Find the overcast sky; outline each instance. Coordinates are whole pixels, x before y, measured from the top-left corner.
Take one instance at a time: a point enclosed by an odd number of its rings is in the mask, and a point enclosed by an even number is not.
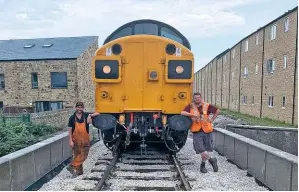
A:
[[[234,45],[244,37],[291,9],[298,5],[297,0],[108,0],[0,0],[0,39],[37,38],[45,37],[80,36],[88,36],[92,35],[99,36],[99,45],[101,45],[107,36],[117,28],[122,25],[133,20],[142,19],[152,19],[161,21],[171,25],[176,28],[189,39],[195,56],[195,71],[199,70],[218,54]]]

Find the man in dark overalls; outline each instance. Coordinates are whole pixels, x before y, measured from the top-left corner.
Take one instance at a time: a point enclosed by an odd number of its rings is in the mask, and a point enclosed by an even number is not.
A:
[[[83,173],[83,168],[82,164],[86,159],[88,155],[90,147],[89,128],[89,124],[93,122],[91,118],[96,116],[100,114],[99,113],[95,113],[91,114],[88,113],[83,111],[84,109],[84,104],[81,102],[77,102],[76,105],[76,111],[69,119],[68,128],[69,126],[69,144],[72,149],[73,153],[73,159],[69,166],[68,165],[67,170],[71,172],[73,175],[73,177],[84,174]]]

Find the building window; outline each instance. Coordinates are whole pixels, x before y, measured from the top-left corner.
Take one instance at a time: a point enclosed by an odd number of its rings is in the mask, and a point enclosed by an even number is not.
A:
[[[258,74],[258,65],[256,63],[255,68],[255,73]]]
[[[268,101],[268,107],[273,107],[274,102],[273,99],[274,101],[274,96],[269,96]]]
[[[248,67],[244,67],[244,78],[247,78],[248,76]]]
[[[282,108],[285,108],[286,102],[286,96],[283,96],[282,99]]]
[[[67,72],[51,72],[51,88],[67,88]]]
[[[267,62],[267,72],[269,73],[273,73],[275,69],[275,60],[273,59],[268,59]]]
[[[247,102],[247,96],[243,96],[243,101],[242,99],[243,104],[245,104],[246,106]]]
[[[4,74],[0,74],[0,89],[5,89],[5,83]]]
[[[287,55],[284,55],[284,68],[288,67],[287,66]]]
[[[252,96],[252,104],[254,104],[254,96]]]
[[[4,105],[2,100],[1,102],[0,100],[0,110],[3,110]]]
[[[38,88],[38,77],[37,72],[36,74],[35,72],[31,74],[32,89],[34,89]]]
[[[256,45],[258,45],[259,37],[258,33],[256,36]]]
[[[247,39],[245,42],[245,52],[249,51],[248,50],[248,46],[249,42]]]
[[[63,102],[61,101],[39,101],[35,102],[35,112],[52,111],[59,110],[57,109],[62,109],[63,107]]]
[[[233,49],[232,52],[232,58],[236,57],[235,56],[235,49]]]
[[[284,26],[284,30],[286,33],[289,29],[289,17],[287,17],[286,19],[285,17]]]
[[[269,40],[274,40],[276,37],[276,24],[275,24],[271,26],[271,39]]]

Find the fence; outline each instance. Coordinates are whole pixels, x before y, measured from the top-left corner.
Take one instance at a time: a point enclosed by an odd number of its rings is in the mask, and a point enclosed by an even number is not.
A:
[[[22,122],[26,123],[27,122],[31,122],[30,114],[28,113],[23,113],[19,114],[0,114],[0,122],[4,124],[9,123],[15,123]]]

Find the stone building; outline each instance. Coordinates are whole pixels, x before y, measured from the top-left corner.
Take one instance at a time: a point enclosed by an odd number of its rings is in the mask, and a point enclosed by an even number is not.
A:
[[[94,85],[92,81],[91,70],[91,65],[92,59],[98,47],[98,37],[94,36],[85,36],[81,37],[69,37],[49,38],[27,39],[5,40],[0,40],[0,107],[4,108],[4,112],[19,112],[24,108],[32,112],[49,111],[64,108],[73,107],[76,101],[81,101],[85,103],[86,110],[94,110]]]
[[[219,98],[218,93],[222,91],[221,103],[221,107],[258,117],[264,118],[268,118],[298,125],[298,88],[297,59],[298,19],[298,7],[295,7],[267,24],[246,37],[229,49],[227,53],[218,55],[215,59],[222,60],[222,70],[219,69],[220,63],[217,67],[217,72],[210,73],[205,68],[210,68],[211,62],[201,69],[200,69],[202,77],[208,76],[210,79],[204,79],[206,80],[200,90],[203,94],[203,98]],[[222,77],[221,86],[219,86],[219,78],[217,82],[217,90],[212,92],[204,92],[214,85],[214,81],[210,81],[212,76]]]

